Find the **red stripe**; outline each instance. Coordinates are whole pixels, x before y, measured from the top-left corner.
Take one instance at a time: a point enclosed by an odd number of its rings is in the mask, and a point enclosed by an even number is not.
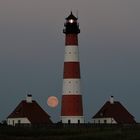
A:
[[[64,73],[63,77],[66,78],[79,78],[80,80],[80,63],[78,62],[64,62]]]
[[[66,40],[65,45],[78,45],[78,38],[77,34],[66,34],[66,38],[65,42]]]
[[[83,112],[82,101],[82,96],[80,95],[63,95],[62,98],[62,105],[61,112],[61,116],[83,116]]]

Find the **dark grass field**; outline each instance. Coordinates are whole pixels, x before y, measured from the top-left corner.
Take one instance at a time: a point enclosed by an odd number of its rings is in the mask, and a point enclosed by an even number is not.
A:
[[[60,126],[54,125],[56,126],[43,127],[16,127],[0,126],[0,140],[140,140],[140,125],[132,125],[118,126],[106,125],[102,125],[94,126],[96,125],[74,126],[70,126],[66,125],[64,126]]]

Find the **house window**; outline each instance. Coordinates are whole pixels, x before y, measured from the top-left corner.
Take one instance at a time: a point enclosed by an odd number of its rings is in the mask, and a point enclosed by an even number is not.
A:
[[[68,120],[68,124],[72,123],[70,122],[72,121]]]
[[[100,124],[100,120],[98,120],[99,125]]]
[[[107,122],[107,120],[104,120],[105,125]]]
[[[18,124],[22,123],[21,122],[21,120],[18,120]]]
[[[78,120],[78,124],[80,124],[80,120]]]
[[[100,116],[103,116],[103,113],[101,111]]]

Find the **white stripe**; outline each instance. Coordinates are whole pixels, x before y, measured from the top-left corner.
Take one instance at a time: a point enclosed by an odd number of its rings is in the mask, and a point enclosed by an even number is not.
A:
[[[65,57],[64,61],[67,62],[78,62],[79,60],[79,53],[78,46],[66,46],[65,49]]]
[[[80,123],[84,123],[84,116],[61,116],[62,123],[70,123],[68,122],[72,123],[76,123],[74,124]]]
[[[80,79],[64,79],[63,82],[63,95],[80,95],[81,94],[80,91]]]

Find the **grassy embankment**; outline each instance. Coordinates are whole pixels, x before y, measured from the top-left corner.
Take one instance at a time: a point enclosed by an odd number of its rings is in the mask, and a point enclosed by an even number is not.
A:
[[[140,127],[139,125],[133,126],[109,126],[105,125],[107,126],[102,126],[84,127],[57,127],[59,128],[54,127],[50,128],[44,127],[20,127],[10,127],[4,126],[6,127],[0,127],[0,140],[79,140],[86,140],[90,139],[97,140],[140,140]]]

